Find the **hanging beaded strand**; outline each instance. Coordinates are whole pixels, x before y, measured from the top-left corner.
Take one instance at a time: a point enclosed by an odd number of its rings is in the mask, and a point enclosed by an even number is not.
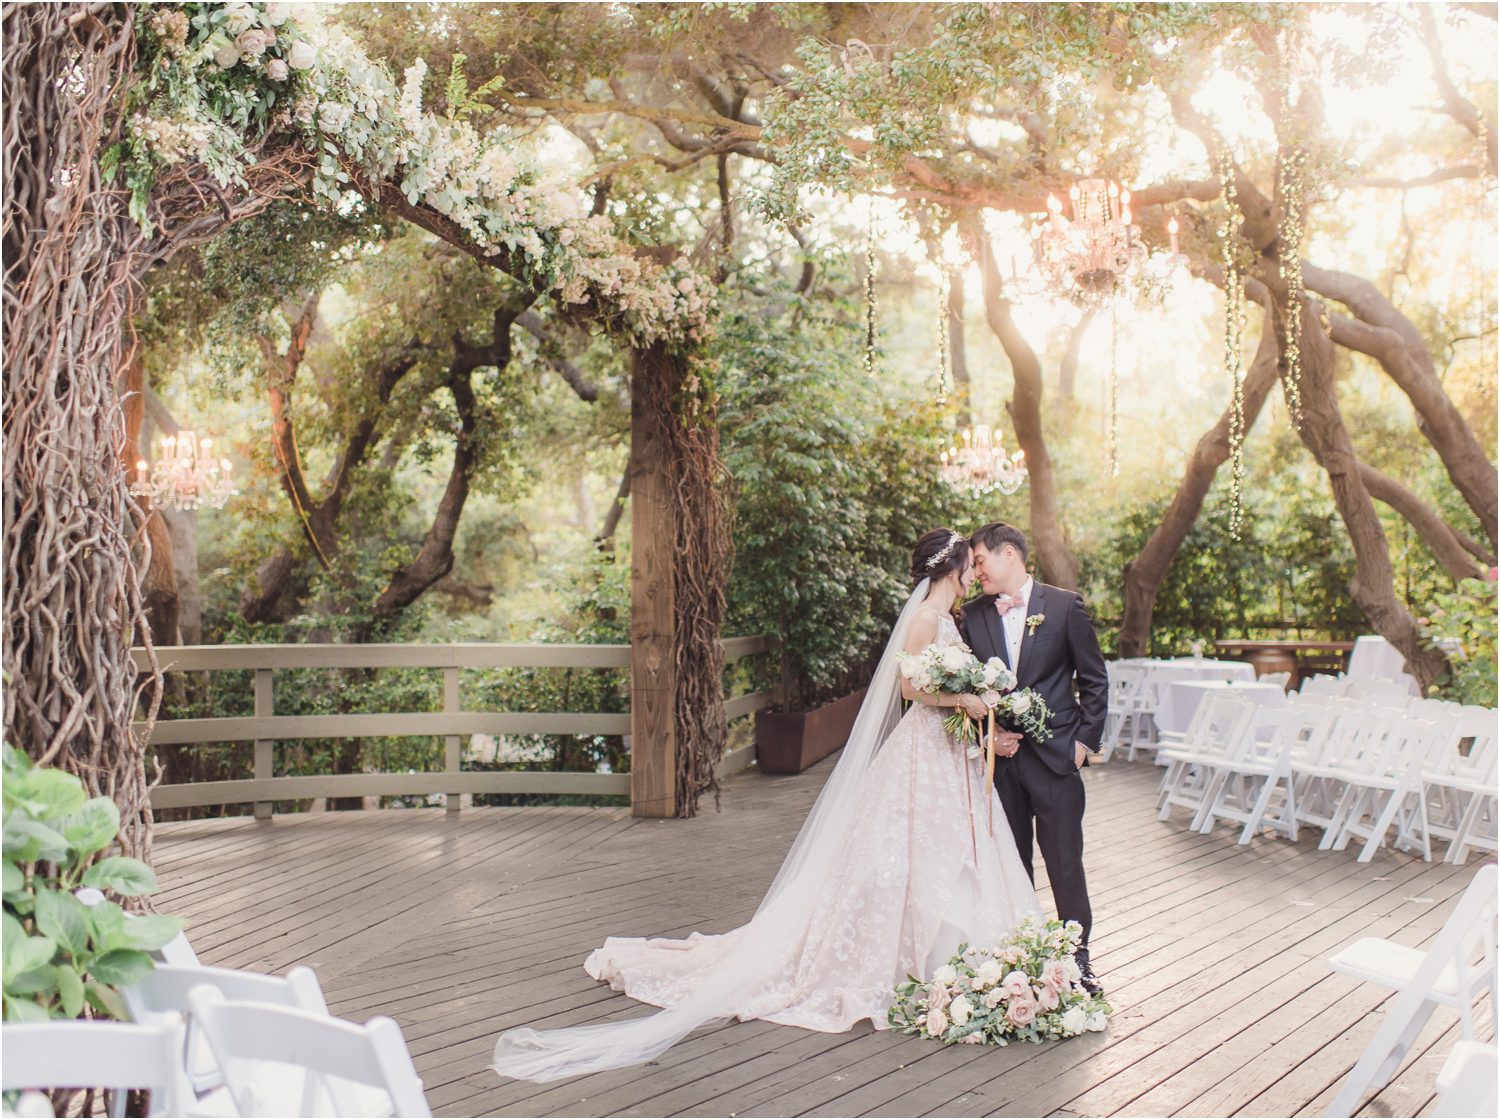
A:
[[[1305,146],[1290,141],[1296,126],[1293,113],[1291,90],[1291,58],[1297,49],[1298,37],[1289,31],[1282,46],[1280,81],[1281,115],[1280,129],[1281,139],[1277,165],[1277,191],[1280,208],[1278,220],[1279,274],[1285,287],[1287,303],[1287,332],[1283,381],[1290,423],[1300,433],[1302,418],[1300,391],[1301,364],[1300,339],[1304,290],[1301,262],[1305,238],[1307,152]]]
[[[951,361],[949,331],[949,310],[948,306],[951,290],[951,275],[947,267],[941,267],[939,282],[937,324],[939,363],[937,378],[937,404],[942,405],[947,404],[951,380]]]
[[[1233,391],[1230,433],[1231,468],[1230,483],[1231,491],[1230,532],[1233,540],[1240,540],[1243,518],[1242,492],[1245,473],[1244,458],[1245,428],[1242,346],[1245,311],[1244,279],[1239,258],[1240,227],[1244,220],[1237,201],[1234,161],[1226,146],[1221,143],[1218,149],[1218,160],[1222,194],[1226,209],[1225,220],[1219,231],[1225,286],[1224,366],[1231,379]]]
[[[866,337],[863,365],[866,376],[873,380],[876,366],[877,326],[875,228],[873,205],[868,210],[865,258]]]

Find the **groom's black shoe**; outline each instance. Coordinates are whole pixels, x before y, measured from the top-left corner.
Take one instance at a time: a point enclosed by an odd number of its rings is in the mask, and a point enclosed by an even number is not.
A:
[[[1087,949],[1081,949],[1075,953],[1075,960],[1081,972],[1080,984],[1092,996],[1103,996],[1103,987],[1094,973],[1091,966]]]

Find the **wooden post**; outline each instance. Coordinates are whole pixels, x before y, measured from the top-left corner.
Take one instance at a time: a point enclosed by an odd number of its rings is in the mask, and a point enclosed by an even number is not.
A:
[[[660,428],[672,418],[654,415],[646,403],[659,396],[644,389],[643,379],[665,375],[661,365],[669,359],[658,349],[633,353],[631,476],[632,603],[631,610],[631,715],[632,738],[631,789],[633,815],[641,817],[672,817],[675,813],[676,748],[674,711],[675,681],[674,649],[675,611],[673,574],[676,522],[668,456]]]
[[[443,709],[445,713],[452,714],[461,711],[460,696],[460,669],[455,666],[444,667],[444,700]],[[456,774],[461,770],[460,736],[450,735],[445,738],[445,773]],[[457,792],[449,792],[444,795],[446,809],[449,814],[457,815],[461,808],[461,794]]]
[[[274,713],[273,696],[273,672],[269,667],[255,670],[254,689],[254,713],[257,718],[271,717]],[[269,779],[274,776],[273,753],[273,741],[255,740],[254,745],[253,775],[256,780]],[[269,820],[273,817],[274,801],[256,801],[254,805],[254,815],[257,820]]]

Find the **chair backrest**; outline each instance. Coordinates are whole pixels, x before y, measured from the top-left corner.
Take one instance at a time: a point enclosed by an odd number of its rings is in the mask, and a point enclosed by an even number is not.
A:
[[[177,1055],[179,1028],[170,1024],[146,1025],[73,1020],[43,1023],[6,1022],[0,1029],[0,1087],[5,1091],[34,1089],[85,1088],[120,1091],[142,1088],[150,1092],[149,1116],[180,1116],[184,1092]]]
[[[1257,678],[1258,683],[1279,685],[1285,691],[1289,687],[1291,675],[1289,671],[1279,671],[1262,674]]]
[[[1443,733],[1432,744],[1423,768],[1424,776],[1430,779],[1459,776],[1472,780],[1485,780],[1493,774],[1496,748],[1496,714],[1482,709],[1475,711],[1459,705],[1442,721]]]
[[[1116,707],[1125,704],[1139,694],[1146,676],[1146,669],[1142,666],[1109,663],[1110,700]]]
[[[1318,674],[1302,678],[1300,692],[1306,696],[1345,696],[1347,684],[1343,679],[1325,675]]]
[[[240,1116],[286,1116],[286,1111],[274,1111],[259,1090],[268,1074],[264,1064],[270,1062],[299,1074],[297,1116],[361,1116],[374,1114],[351,1090],[357,1085],[380,1091],[388,1098],[390,1116],[430,1117],[430,1110],[401,1032],[395,1021],[380,1016],[361,1026],[298,1009],[259,1003],[226,1002],[216,989],[204,984],[189,992],[190,1011],[199,1022],[220,1065]]]
[[[1246,738],[1250,736],[1250,724],[1256,710],[1255,705],[1240,697],[1225,694],[1208,696],[1199,706],[1204,718],[1194,721],[1193,733],[1188,740],[1188,748],[1198,753],[1233,758],[1243,749]]]
[[[1390,712],[1371,708],[1362,702],[1341,712],[1329,729],[1317,762],[1327,765],[1335,765],[1362,773],[1368,772],[1380,755],[1384,740],[1393,722]]]

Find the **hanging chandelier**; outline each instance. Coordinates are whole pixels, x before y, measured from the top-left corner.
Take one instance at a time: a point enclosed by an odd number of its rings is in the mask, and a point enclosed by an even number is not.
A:
[[[1012,495],[1025,483],[1028,474],[1023,450],[1007,455],[1003,442],[989,425],[979,424],[964,429],[960,436],[961,446],[956,442],[940,454],[940,475],[954,487],[967,487],[978,493],[998,492],[1004,495]]]
[[[136,463],[136,480],[129,489],[132,496],[149,498],[152,504],[160,508],[189,511],[205,506],[217,509],[223,507],[228,498],[238,493],[231,480],[231,465],[228,459],[215,460],[212,455],[213,440],[185,429],[175,436],[168,435],[161,438],[155,464],[150,466],[144,458]]]
[[[1160,289],[1184,260],[1178,250],[1176,218],[1169,219],[1170,255],[1151,254],[1142,238],[1140,227],[1133,223],[1130,192],[1115,181],[1095,177],[1073,184],[1069,189],[1071,216],[1065,216],[1063,202],[1054,193],[1047,196],[1048,220],[1036,231],[1034,247],[1038,278],[1044,289],[1086,308],[1100,308],[1129,286]]]

